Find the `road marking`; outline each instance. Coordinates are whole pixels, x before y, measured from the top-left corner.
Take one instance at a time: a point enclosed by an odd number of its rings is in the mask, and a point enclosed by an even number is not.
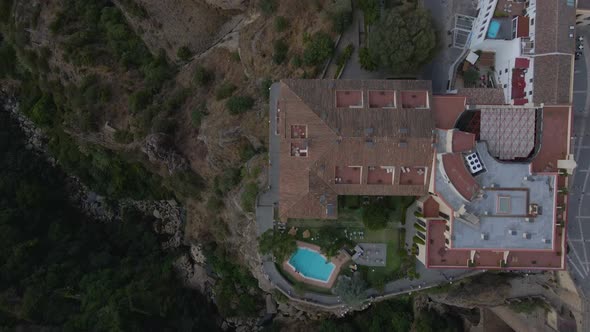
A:
[[[569,255],[568,258],[567,256],[569,263],[570,261],[570,265],[574,267],[578,273],[580,277],[584,279],[585,278],[583,273],[582,273],[578,267],[573,261],[570,257]]]
[[[574,253],[574,254],[578,260],[579,262],[583,262],[583,261],[578,254],[578,253],[575,246],[572,245],[571,247]],[[588,275],[588,273],[586,269],[585,272],[586,270],[586,275]],[[582,267],[583,269],[583,266]]]

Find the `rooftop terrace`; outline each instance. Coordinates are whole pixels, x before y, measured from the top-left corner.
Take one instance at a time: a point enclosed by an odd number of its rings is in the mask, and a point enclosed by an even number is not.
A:
[[[496,248],[549,250],[553,249],[555,203],[556,197],[555,175],[531,175],[529,165],[524,163],[500,163],[489,154],[485,143],[479,142],[475,147],[486,171],[468,179],[469,173],[464,165],[458,163],[463,161],[461,154],[446,154],[454,157],[448,158],[444,170],[449,176],[451,186],[443,176],[441,166],[437,167],[436,186],[437,193],[444,198],[453,210],[463,215],[459,218],[455,218],[451,227],[452,235],[451,248]],[[473,200],[467,201],[461,191],[471,188],[475,183],[482,191],[475,191]],[[540,207],[537,217],[531,217],[530,204],[536,204]],[[450,169],[460,172],[460,176],[452,176]],[[452,164],[447,163],[450,159]]]

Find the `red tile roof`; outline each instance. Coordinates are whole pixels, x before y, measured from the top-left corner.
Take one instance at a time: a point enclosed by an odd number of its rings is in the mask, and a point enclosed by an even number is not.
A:
[[[461,114],[465,111],[466,101],[466,97],[462,96],[456,96],[432,96],[432,111],[436,128],[443,129],[452,129]]]
[[[463,132],[464,131],[455,130],[452,134],[452,152],[462,152],[472,150],[475,146],[475,134],[471,133]]]
[[[472,200],[480,189],[480,187],[465,165],[461,153],[447,153],[442,156],[442,162],[444,170],[455,190],[467,200]]]
[[[368,91],[377,90],[392,91],[400,95],[402,91],[424,91],[415,94],[430,98],[430,81],[405,81],[383,80],[360,81],[340,80],[282,80],[280,86],[280,147],[279,212],[281,219],[292,218],[335,218],[336,214],[328,216],[327,204],[337,205],[337,195],[409,195],[418,196],[426,194],[431,172],[427,169],[423,183],[404,185],[399,183],[401,167],[426,167],[431,165],[434,156],[433,139],[434,123],[429,109],[403,109],[400,104],[395,108],[369,108]],[[368,170],[369,166],[390,166],[395,168],[393,178],[398,180],[392,184],[368,184]],[[363,107],[346,108],[336,107],[336,91],[359,91],[354,94],[356,100],[362,95]],[[336,167],[346,168],[350,166],[360,166],[360,185],[336,181]],[[306,157],[291,156],[290,146],[294,142],[304,142],[309,149]],[[289,131],[292,125],[307,125],[307,138],[293,138]]]
[[[543,110],[543,118],[542,133],[539,151],[532,161],[532,172],[536,173],[541,172],[557,172],[557,161],[561,159],[566,159],[568,153],[569,131],[571,107],[568,107],[546,106]]]

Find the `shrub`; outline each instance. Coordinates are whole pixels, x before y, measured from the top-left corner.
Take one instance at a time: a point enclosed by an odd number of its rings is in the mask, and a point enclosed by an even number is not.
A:
[[[206,204],[206,207],[209,212],[216,213],[220,212],[223,208],[224,207],[224,203],[222,199],[218,196],[217,195],[213,195],[211,196],[210,196]]]
[[[421,225],[417,223],[414,223],[414,228],[419,231],[425,233],[426,231],[426,229]]]
[[[213,81],[214,77],[213,73],[202,66],[198,65],[195,69],[193,79],[194,77],[194,82],[199,86],[206,86],[210,84]]]
[[[226,106],[231,114],[235,115],[246,112],[252,108],[254,104],[254,99],[248,96],[232,96],[226,101]]]
[[[359,49],[359,60],[361,67],[362,68],[369,71],[374,71],[376,70],[378,66],[376,62],[372,57],[369,52],[369,49],[365,47]]]
[[[308,65],[318,65],[329,59],[332,54],[334,46],[333,42],[329,35],[322,32],[318,32],[313,35],[310,40],[306,43],[304,52],[303,53],[303,64]]]
[[[234,51],[236,52],[231,52],[230,57],[231,60],[235,62],[239,62],[241,61],[240,54],[238,51]]]
[[[237,88],[236,86],[229,82],[223,82],[216,91],[216,100],[222,100],[230,97]]]
[[[187,61],[191,59],[192,55],[192,53],[190,49],[186,46],[181,46],[177,51],[177,56],[180,60]]]
[[[191,113],[191,122],[194,127],[199,128],[201,124],[202,120],[205,115],[200,109],[194,109]]]
[[[215,177],[214,182],[214,188],[215,192],[219,195],[224,195],[236,186],[240,182],[241,178],[241,173],[239,168],[226,168],[222,174]]]
[[[131,112],[135,114],[145,109],[152,101],[152,93],[146,89],[142,89],[137,91],[130,95],[129,102],[129,107]]]
[[[417,244],[424,245],[425,245],[425,241],[421,238],[419,236],[415,235],[413,238],[413,242]]]
[[[120,143],[125,144],[129,143],[133,141],[133,135],[130,131],[126,130],[117,130],[114,134],[114,138],[116,142]]]
[[[291,63],[294,67],[298,68],[302,66],[302,60],[300,55],[296,54],[292,56]]]
[[[274,42],[273,61],[276,64],[280,64],[284,62],[287,56],[288,49],[288,45],[282,40],[277,40]]]
[[[274,22],[275,31],[280,33],[287,29],[289,25],[288,21],[285,17],[281,16],[276,16]]]
[[[276,10],[278,6],[277,1],[275,0],[260,0],[259,5],[260,10],[261,10],[264,15],[269,16],[273,14]]]
[[[241,205],[245,212],[254,212],[255,209],[256,199],[259,191],[258,186],[255,182],[249,182],[244,188],[244,190],[241,195]]]
[[[261,84],[261,93],[266,101],[267,99],[268,101],[270,94],[270,88],[273,82],[272,80],[267,78],[268,79],[264,79]]]

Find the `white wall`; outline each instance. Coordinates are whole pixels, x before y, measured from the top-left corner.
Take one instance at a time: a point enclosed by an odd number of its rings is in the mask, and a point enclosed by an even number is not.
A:
[[[479,44],[485,40],[490,22],[493,16],[498,0],[479,0],[478,6],[479,14],[477,18],[475,19],[472,31],[471,44],[471,50],[476,50],[472,47],[475,47]]]

